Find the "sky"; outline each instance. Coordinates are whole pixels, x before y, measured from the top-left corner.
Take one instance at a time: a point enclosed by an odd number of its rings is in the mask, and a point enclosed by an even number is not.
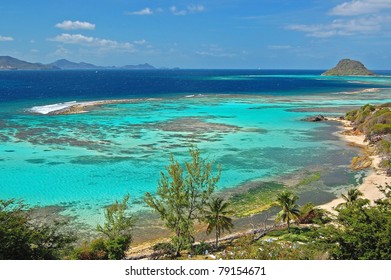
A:
[[[0,55],[8,55],[32,62],[50,63],[62,58],[77,62],[82,61],[104,66],[150,63],[156,67],[175,67],[195,69],[203,68],[210,69],[327,69],[333,67],[341,58],[349,58],[362,61],[370,70],[391,70],[391,0],[190,0],[13,0],[0,2]]]

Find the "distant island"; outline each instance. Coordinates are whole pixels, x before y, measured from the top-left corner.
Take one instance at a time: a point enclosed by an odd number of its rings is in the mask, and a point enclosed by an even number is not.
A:
[[[8,56],[0,56],[0,70],[48,70],[53,69],[51,70],[60,69],[52,65],[46,65],[39,63],[32,63],[24,61]]]
[[[49,64],[35,63],[28,62],[9,56],[0,56],[0,70],[77,70],[100,69],[115,69],[138,70],[152,70],[157,68],[147,63],[134,65],[126,65],[121,67],[111,66],[99,66],[92,64],[84,62],[77,63],[65,59],[61,59]]]
[[[375,75],[375,74],[367,69],[361,62],[349,59],[341,59],[335,67],[321,74],[324,76],[371,76]]]

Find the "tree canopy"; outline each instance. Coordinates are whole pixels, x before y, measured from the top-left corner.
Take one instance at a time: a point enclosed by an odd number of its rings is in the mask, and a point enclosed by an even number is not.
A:
[[[188,248],[194,241],[194,222],[201,219],[204,207],[211,194],[213,193],[220,178],[220,167],[214,175],[213,172],[213,161],[209,161],[201,157],[200,151],[196,146],[188,150],[191,157],[191,161],[185,162],[183,168],[172,154],[170,157],[170,164],[166,168],[166,173],[161,171],[161,177],[158,183],[156,195],[147,192],[144,199],[147,205],[156,211],[159,215],[161,219],[165,221],[165,225],[175,233],[172,242],[176,250],[177,256],[183,248]]]
[[[71,248],[75,239],[73,235],[63,230],[62,226],[64,222],[55,221],[52,225],[43,222],[39,223],[31,219],[29,214],[31,210],[21,201],[12,199],[8,200],[0,200],[0,259],[21,260],[39,260],[58,259],[62,257],[65,251]]]

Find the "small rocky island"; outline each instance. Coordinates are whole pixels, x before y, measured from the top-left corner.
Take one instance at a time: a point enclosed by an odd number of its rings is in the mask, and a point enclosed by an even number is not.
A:
[[[343,59],[339,61],[339,63],[335,67],[321,74],[324,76],[371,76],[375,75],[375,74],[367,69],[361,62],[349,59]]]

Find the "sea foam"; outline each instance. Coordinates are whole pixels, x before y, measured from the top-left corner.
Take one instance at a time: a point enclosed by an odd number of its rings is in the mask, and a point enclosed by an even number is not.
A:
[[[68,102],[60,103],[46,105],[42,106],[35,106],[27,110],[30,112],[36,113],[39,114],[47,114],[60,110],[65,109],[78,104],[78,102],[76,101],[72,101]]]

